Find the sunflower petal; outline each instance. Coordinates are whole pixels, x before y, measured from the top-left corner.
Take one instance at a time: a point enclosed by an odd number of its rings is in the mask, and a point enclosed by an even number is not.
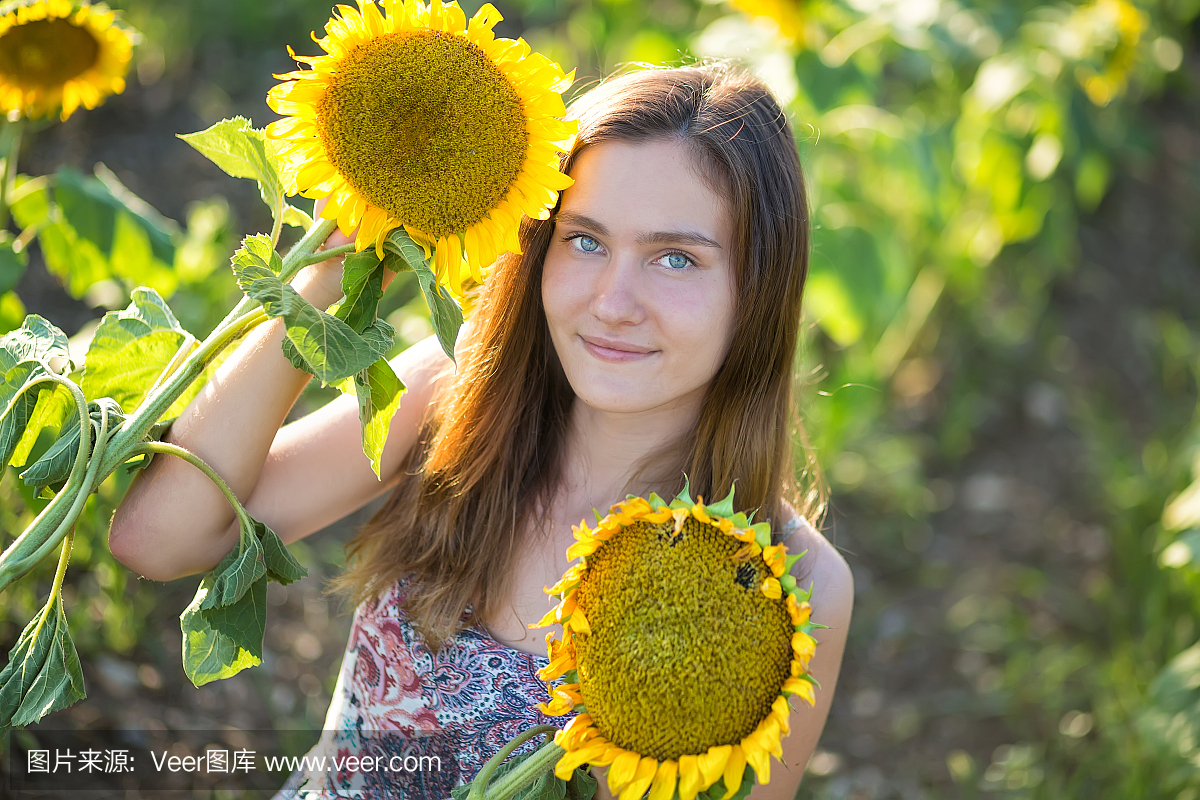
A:
[[[639,800],[646,792],[658,771],[658,763],[656,759],[646,756],[639,761],[633,780],[620,791],[619,800]]]
[[[694,800],[701,788],[703,778],[699,768],[697,756],[693,755],[682,755],[679,759],[679,785],[678,789],[680,800]]]
[[[720,800],[727,800],[737,793],[740,788],[744,776],[746,760],[745,755],[740,745],[733,745],[724,773],[724,783],[726,787],[726,793]]]
[[[634,778],[640,759],[639,753],[627,751],[616,757],[608,770],[607,781],[610,792],[615,795],[620,793]]]
[[[648,800],[671,800],[675,791],[678,766],[674,760],[668,759],[660,763],[650,788]]]
[[[731,745],[711,747],[707,752],[698,756],[697,761],[702,777],[702,788],[707,788],[715,783],[722,775],[732,749]]]

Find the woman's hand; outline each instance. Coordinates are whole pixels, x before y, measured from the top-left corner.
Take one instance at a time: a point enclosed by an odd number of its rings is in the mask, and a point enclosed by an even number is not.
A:
[[[294,288],[313,305],[321,309],[327,308],[342,296],[342,270],[344,255],[304,267],[293,281]],[[342,233],[339,229],[335,229],[326,240],[320,249],[329,249],[354,242],[354,232],[349,236]],[[327,203],[327,197],[317,200],[313,217],[319,219],[322,211]]]
[[[292,282],[295,289],[313,305],[321,309],[327,308],[342,297],[342,278],[344,255],[304,267]],[[326,240],[321,249],[330,249],[355,242],[357,229],[346,235],[336,228]],[[328,201],[326,197],[316,200],[314,218],[319,218]],[[383,287],[387,286],[396,275],[389,270],[384,270]]]

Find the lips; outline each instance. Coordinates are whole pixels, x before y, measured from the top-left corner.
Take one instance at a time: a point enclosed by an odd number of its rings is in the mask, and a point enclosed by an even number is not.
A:
[[[659,351],[631,343],[594,336],[579,336],[586,350],[592,355],[600,360],[612,363],[623,363],[645,359]]]

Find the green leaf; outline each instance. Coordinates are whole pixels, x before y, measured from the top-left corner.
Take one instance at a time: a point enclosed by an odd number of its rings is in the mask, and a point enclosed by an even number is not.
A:
[[[86,177],[67,167],[56,172],[53,193],[45,188],[30,192],[12,206],[13,215],[23,227],[37,226],[40,230],[38,237],[47,269],[61,280],[71,295],[79,299],[96,283],[118,277],[130,284],[149,284],[169,294],[178,285],[178,278],[170,267],[174,260],[178,227],[129,191],[102,165],[97,165],[97,177]]]
[[[174,238],[179,234],[177,226],[160,215],[146,203],[120,184],[108,169],[99,164],[97,172],[105,178],[85,176],[70,167],[60,168],[55,174],[55,200],[62,212],[63,217],[79,236],[95,244],[102,254],[111,255],[115,249],[117,223],[124,215],[142,231],[150,246],[152,257],[164,264],[173,264],[175,252]]]
[[[367,326],[376,319],[378,304],[383,292],[382,283],[385,265],[377,258],[373,247],[358,253],[349,255],[345,258],[343,270],[342,287],[345,298],[339,305],[335,316],[347,323],[356,333],[362,333]]]
[[[251,297],[261,303],[268,316],[284,318],[290,348],[283,348],[294,364],[305,369],[325,383],[335,383],[367,369],[379,356],[366,341],[341,320],[317,309],[305,300],[289,285],[282,283],[277,274],[281,261],[270,245],[269,237],[257,235],[248,237],[233,258],[234,270],[240,287]]]
[[[23,275],[28,263],[27,252],[23,250],[19,252],[14,251],[13,246],[14,237],[7,231],[0,231],[0,294],[3,294],[15,288]]]
[[[199,687],[212,681],[229,677],[246,668],[258,665],[262,661],[224,633],[211,626],[201,610],[214,583],[214,576],[212,572],[203,579],[193,600],[180,616],[183,639],[183,665],[185,673],[195,686]]]
[[[25,484],[31,486],[52,486],[63,482],[68,478],[78,456],[81,430],[78,415],[72,415],[66,422],[53,445],[35,462],[19,475]],[[108,431],[112,432],[117,428],[125,416],[117,402],[110,398],[102,398],[90,404],[89,413],[93,429],[98,433],[103,415],[102,408],[108,412]],[[92,445],[93,449],[95,445],[94,439]]]
[[[566,782],[556,777],[552,768],[543,773],[528,786],[520,790],[513,796],[513,800],[562,800],[566,795]]]
[[[247,652],[258,661],[262,660],[265,628],[267,576],[263,577],[253,582],[239,600],[232,604],[200,610],[205,623],[216,633],[231,640],[239,649]]]
[[[289,204],[284,204],[283,223],[294,227],[298,227],[306,230],[311,227],[314,221],[307,213],[300,209]]]
[[[68,349],[66,335],[38,315],[29,315],[21,327],[0,338],[0,465],[8,463],[24,436],[26,427],[35,410],[42,390],[29,391],[53,372],[51,361],[68,359]]]
[[[59,329],[43,318],[37,315],[28,315],[21,328],[0,337],[0,369],[6,371],[21,361],[30,360],[37,360],[48,364],[54,358],[69,358],[69,348],[66,335]]]
[[[78,455],[81,432],[78,416],[73,415],[67,419],[54,444],[36,461],[21,473],[19,477],[27,486],[46,486],[65,481]]]
[[[8,663],[0,674],[0,730],[11,726],[33,724],[47,714],[72,704],[85,696],[84,683],[78,655],[70,635],[61,596],[52,599],[53,607],[43,621],[44,610],[31,620],[10,652]]]
[[[566,800],[592,800],[596,793],[598,785],[597,780],[584,768],[580,767],[576,769],[571,778],[566,784]]]
[[[24,362],[8,372],[4,377],[4,382],[0,384],[0,465],[10,462],[18,446],[24,438],[28,423],[33,414],[42,392],[37,383],[38,379],[45,376],[46,371],[42,365],[37,362]]]
[[[227,554],[210,575],[213,580],[200,607],[202,611],[215,607],[232,605],[241,599],[254,582],[266,575],[266,565],[264,552],[256,529],[247,530],[243,526],[238,545]]]
[[[255,520],[256,531],[262,545],[265,561],[267,579],[286,585],[307,576],[308,572],[295,558],[282,541],[279,536],[264,524]]]
[[[141,402],[188,337],[163,299],[152,289],[134,289],[131,305],[124,310],[108,312],[97,328],[85,358],[81,387],[88,400],[107,396],[115,399],[127,413],[131,413]],[[177,417],[203,385],[197,380],[172,406],[165,416]]]
[[[376,475],[380,477],[381,459],[392,419],[398,408],[401,397],[406,388],[385,358],[381,358],[354,378],[354,386],[358,404],[364,454],[370,459],[372,468]]]
[[[398,227],[385,238],[385,249],[401,257],[417,275],[421,290],[430,310],[433,328],[445,353],[453,362],[456,339],[463,322],[462,310],[458,303],[444,287],[439,286],[420,246],[404,231],[403,227]]]
[[[43,431],[48,431],[51,441],[57,439],[65,425],[73,418],[78,426],[78,414],[73,395],[64,385],[54,385],[39,392],[36,405],[25,427],[24,433],[9,460],[10,465],[17,468],[25,466],[30,455]]]
[[[385,358],[394,343],[395,337],[395,329],[384,320],[376,319],[367,326],[360,334],[363,339],[378,358]]]
[[[232,177],[252,179],[258,182],[262,199],[274,213],[278,199],[282,197],[284,190],[280,176],[273,162],[268,156],[268,145],[263,131],[252,128],[249,120],[239,116],[231,119],[223,120],[203,131],[191,134],[178,135]],[[285,209],[284,221],[289,223],[288,215]],[[291,219],[299,219],[293,213]]]

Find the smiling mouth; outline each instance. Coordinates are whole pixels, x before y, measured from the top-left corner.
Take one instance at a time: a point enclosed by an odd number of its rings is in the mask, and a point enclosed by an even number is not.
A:
[[[580,336],[586,350],[592,355],[600,360],[612,363],[622,363],[640,360],[647,358],[658,351],[627,343],[599,338],[592,338]]]

